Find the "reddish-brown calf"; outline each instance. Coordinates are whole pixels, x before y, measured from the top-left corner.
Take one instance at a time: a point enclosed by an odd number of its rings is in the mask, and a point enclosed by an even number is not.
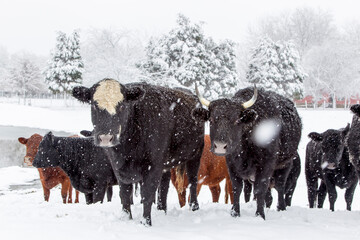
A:
[[[220,182],[226,178],[225,189],[225,203],[228,203],[228,198],[230,194],[231,203],[233,203],[233,197],[232,186],[226,163],[225,157],[221,157],[217,156],[210,151],[211,145],[210,139],[209,135],[205,135],[204,147],[201,159],[198,173],[198,177],[197,194],[199,194],[202,185],[208,185],[212,195],[213,202],[218,202],[221,190],[220,186]],[[171,180],[177,191],[180,205],[182,208],[186,202],[186,189],[188,185],[188,181],[185,170],[180,167],[171,170]]]
[[[62,185],[61,192],[63,203],[72,203],[72,186],[69,178],[66,174],[61,168],[57,167],[51,167],[47,168],[38,168],[39,174],[43,189],[45,201],[49,201],[50,193],[50,189],[60,184]],[[24,157],[24,161],[28,166],[32,166],[32,163],[38,150],[39,145],[43,137],[38,134],[34,134],[29,138],[24,138],[22,137],[18,138],[18,141],[26,146],[26,156]],[[75,203],[79,203],[79,192],[75,190],[76,196]],[[68,196],[68,200],[66,200]]]

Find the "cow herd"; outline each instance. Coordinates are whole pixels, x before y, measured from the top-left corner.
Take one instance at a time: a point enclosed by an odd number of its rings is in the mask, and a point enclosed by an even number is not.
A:
[[[188,205],[193,212],[199,209],[197,197],[202,185],[209,185],[214,202],[218,202],[221,189],[219,183],[225,179],[225,197],[227,203],[229,195],[232,205],[231,216],[235,217],[240,216],[240,194],[244,188],[245,200],[249,202],[252,190],[257,204],[256,214],[265,219],[264,207],[271,207],[273,199],[271,193],[272,187],[278,192],[277,208],[280,212],[290,205],[300,172],[301,164],[298,149],[302,128],[301,120],[293,102],[276,93],[251,87],[240,90],[232,97],[209,101],[203,97],[196,87],[196,96],[186,89],[174,89],[141,83],[122,84],[112,79],[105,79],[88,88],[82,86],[73,88],[73,96],[80,101],[91,105],[91,118],[94,129],[80,132],[86,137],[57,137],[50,132],[33,144],[29,139],[19,138],[20,142],[27,146],[27,155],[24,160],[39,168],[40,177],[47,171],[55,172],[63,181],[53,180],[52,186],[45,188],[46,181],[42,179],[45,201],[49,199],[49,189],[58,183],[62,184],[62,196],[65,202],[69,191],[69,202],[71,202],[71,186],[85,194],[87,204],[103,201],[105,195],[111,200],[113,185],[119,185],[123,212],[132,219],[131,206],[133,202],[134,186],[140,185],[141,201],[143,205],[143,224],[151,226],[151,206],[156,201],[158,210],[167,211],[167,197],[170,180],[176,188],[181,208],[186,202],[186,187],[190,190]],[[308,188],[309,207],[314,207],[317,199],[317,206],[322,208],[327,192],[329,195],[330,209],[334,211],[334,204],[337,196],[335,187],[346,188],[345,200],[350,211],[354,191],[358,183],[360,168],[360,105],[353,105],[350,110],[354,113],[352,124],[338,130],[329,129],[323,133],[312,132],[306,150],[305,171]],[[206,121],[210,122],[210,136],[204,134]],[[318,188],[318,179],[322,180]]]

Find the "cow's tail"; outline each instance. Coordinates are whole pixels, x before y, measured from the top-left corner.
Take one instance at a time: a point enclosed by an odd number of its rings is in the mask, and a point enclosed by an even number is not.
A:
[[[186,188],[184,185],[185,183],[184,184],[185,178],[185,171],[186,169],[185,164],[180,164],[182,165],[177,166],[175,170],[176,176],[176,181],[178,188],[180,191],[181,194]]]

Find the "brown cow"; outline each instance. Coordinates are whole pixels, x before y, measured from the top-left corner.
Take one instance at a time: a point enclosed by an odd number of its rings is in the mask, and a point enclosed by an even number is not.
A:
[[[47,168],[38,168],[39,173],[44,193],[44,197],[45,201],[49,201],[50,193],[50,189],[51,189],[59,184],[62,184],[61,193],[63,199],[63,203],[66,203],[66,199],[68,195],[67,203],[72,203],[72,186],[69,178],[66,174],[61,168],[57,167],[51,167]],[[28,166],[32,166],[32,163],[38,150],[39,145],[43,137],[38,134],[34,134],[29,138],[24,138],[22,137],[18,138],[18,141],[26,146],[26,156],[24,157],[24,161]],[[79,192],[75,190],[76,196],[75,203],[79,203]]]
[[[200,162],[200,167],[198,173],[197,196],[199,193],[202,185],[208,185],[212,195],[213,202],[218,202],[221,190],[220,186],[220,182],[224,179],[226,179],[225,188],[225,203],[228,203],[228,196],[230,195],[231,204],[233,201],[233,197],[232,186],[226,163],[225,157],[217,156],[210,151],[211,143],[209,135],[205,135],[204,147]],[[186,204],[186,189],[188,185],[188,180],[183,166],[179,166],[179,167],[171,169],[171,180],[177,191],[180,205],[182,207]]]

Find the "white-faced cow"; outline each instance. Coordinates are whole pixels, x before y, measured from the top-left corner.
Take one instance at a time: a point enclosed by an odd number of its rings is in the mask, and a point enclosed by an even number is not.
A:
[[[359,178],[360,176],[360,104],[356,104],[356,105],[351,106],[350,110],[354,113],[350,130],[347,140],[347,144],[349,152],[350,160],[356,169],[358,173]]]
[[[185,163],[190,184],[190,206],[193,211],[199,208],[196,194],[197,182],[197,174],[204,143],[204,122],[201,117],[202,111],[198,109],[194,115],[194,111],[200,104],[196,96],[185,91],[150,85],[143,83],[124,85],[115,80],[105,79],[88,88],[76,86],[73,90],[73,96],[83,102],[91,104],[91,114],[94,127],[93,134],[95,144],[104,148],[109,155],[112,167],[120,185],[120,195],[124,211],[132,218],[130,206],[130,197],[132,190],[132,183],[141,182],[141,193],[144,210],[143,209],[144,224],[151,225],[151,207],[157,189],[159,186],[158,209],[166,211],[166,201],[170,178],[170,171],[166,171],[175,166]]]
[[[348,125],[346,128],[338,130],[330,129],[322,133],[313,132],[308,135],[312,140],[307,145],[306,152],[305,171],[308,189],[309,208],[313,208],[315,203],[316,197],[318,197],[318,208],[322,208],[327,192],[329,193],[330,210],[334,211],[334,207],[337,197],[336,186],[342,188],[346,188],[345,197],[347,208],[350,212],[354,192],[358,182],[358,178],[354,166],[350,163],[348,150],[345,143],[350,126]],[[322,181],[318,189],[318,181],[319,177]]]
[[[210,121],[210,134],[212,145],[212,151],[218,155],[225,155],[233,186],[234,200],[231,215],[235,217],[240,215],[239,197],[243,186],[243,180],[249,179],[254,182],[254,193],[257,203],[256,215],[259,215],[265,219],[264,208],[265,197],[271,178],[274,177],[274,186],[278,193],[278,210],[285,210],[286,206],[284,198],[286,180],[291,169],[293,160],[296,155],[301,135],[301,120],[293,103],[286,98],[273,92],[254,88],[246,88],[238,91],[232,98],[220,99],[210,102],[202,97],[196,88],[197,94],[201,102],[208,107],[208,117]]]
[[[40,143],[38,151],[32,165],[38,168],[59,167],[68,175],[74,188],[85,194],[86,203],[89,204],[103,201],[105,193],[107,192],[108,201],[110,201],[112,196],[112,186],[118,184],[107,156],[102,148],[94,146],[92,138],[84,138],[56,137],[50,132],[48,132]]]

